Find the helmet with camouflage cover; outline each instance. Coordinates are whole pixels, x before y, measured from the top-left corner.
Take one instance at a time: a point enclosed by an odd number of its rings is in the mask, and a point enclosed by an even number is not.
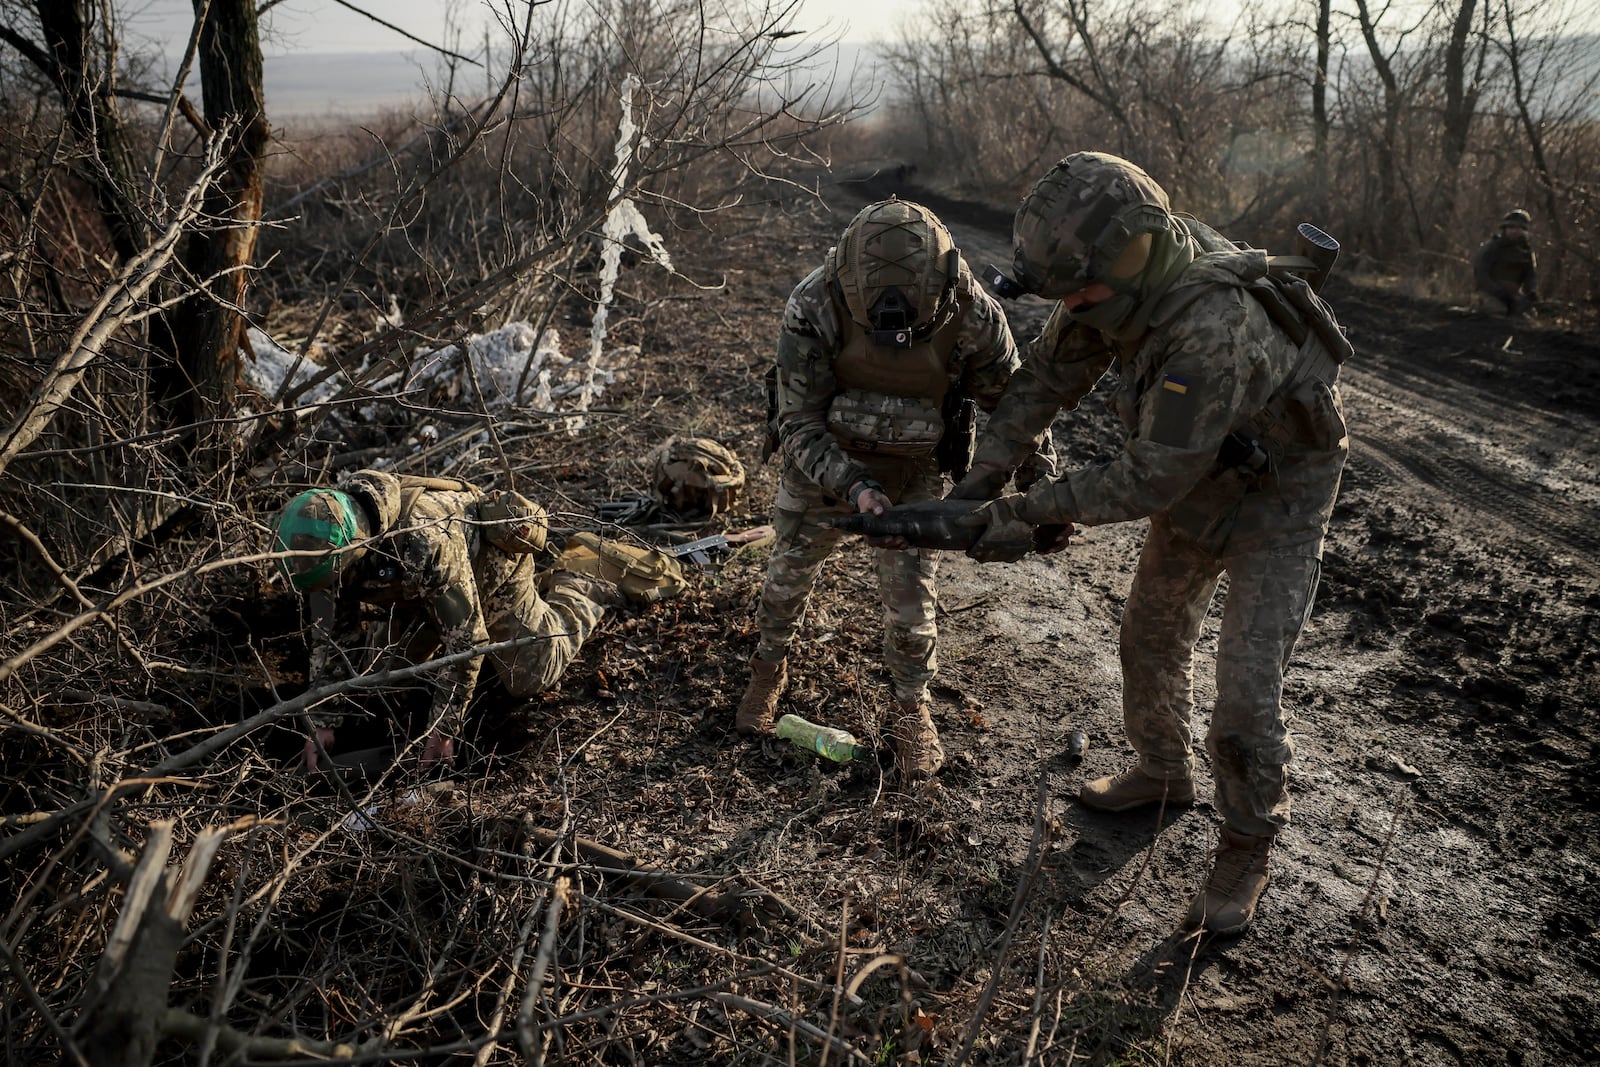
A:
[[[1503,218],[1501,224],[1501,228],[1512,227],[1519,227],[1525,229],[1531,227],[1531,216],[1528,211],[1518,208],[1507,213]]]
[[[849,223],[827,261],[827,274],[842,294],[851,319],[870,331],[874,343],[905,348],[933,331],[950,307],[948,299],[959,277],[960,255],[948,230],[932,211],[916,203],[891,198],[865,206]]]
[[[340,490],[362,498],[372,508],[372,513],[378,521],[378,529],[383,532],[392,529],[399,520],[402,504],[402,491],[400,478],[387,472],[368,469],[363,469],[341,477],[338,484]]]
[[[275,525],[275,550],[282,552],[322,552],[321,556],[287,556],[279,559],[280,570],[297,590],[308,592],[326,588],[365,551],[358,543],[372,534],[369,519],[355,498],[342,490],[317,488],[296,495],[283,510]]]
[[[478,518],[481,523],[485,540],[506,552],[513,554],[537,553],[546,546],[549,523],[545,508],[512,490],[504,490],[487,496],[478,506]]]
[[[729,510],[737,501],[745,484],[745,472],[737,456],[727,448],[707,438],[673,436],[652,452],[650,459],[652,496],[666,507],[681,513],[702,513],[713,515]]]
[[[1064,158],[1035,183],[1021,204],[1014,221],[1014,268],[1016,281],[1023,290],[1053,300],[1118,274],[1136,272],[1137,266],[1122,268],[1118,259],[1139,250],[1138,237],[1172,229],[1169,200],[1165,191],[1138,166],[1117,156],[1098,152],[1080,152]]]

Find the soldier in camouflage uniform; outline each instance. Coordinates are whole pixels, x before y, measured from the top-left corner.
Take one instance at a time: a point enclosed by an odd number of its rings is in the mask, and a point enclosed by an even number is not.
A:
[[[1028,493],[994,498],[979,518],[984,533],[970,554],[983,560],[1021,558],[1039,524],[1095,525],[1149,517],[1150,527],[1123,614],[1120,645],[1125,726],[1139,761],[1120,774],[1084,784],[1082,803],[1105,812],[1193,803],[1192,721],[1192,650],[1222,573],[1230,577],[1216,657],[1216,701],[1207,742],[1223,825],[1212,871],[1186,917],[1186,926],[1233,934],[1248,926],[1267,881],[1271,843],[1290,817],[1286,769],[1293,751],[1281,700],[1283,673],[1312,605],[1324,539],[1349,447],[1336,378],[1349,346],[1330,312],[1302,279],[1271,272],[1264,252],[1240,248],[1197,221],[1172,215],[1165,192],[1138,167],[1114,156],[1080,152],[1055,165],[1027,195],[1014,221],[1016,288],[1060,301],[989,422],[971,474],[952,494],[977,499],[997,497],[1006,467],[1060,410],[1073,408],[1109,368],[1119,375],[1115,406],[1129,436],[1118,458],[1037,484]]]
[[[1482,243],[1475,254],[1473,264],[1475,284],[1484,302],[1500,313],[1514,318],[1532,308],[1538,302],[1537,283],[1537,258],[1529,240],[1530,216],[1525,210],[1517,209],[1506,214],[1501,224],[1500,231]]]
[[[292,585],[307,595],[312,628],[311,682],[317,686],[358,670],[335,646],[335,604],[341,592],[352,592],[363,606],[384,610],[388,666],[398,666],[519,638],[530,640],[489,657],[512,696],[529,696],[552,686],[618,596],[610,582],[558,570],[536,575],[537,554],[544,548],[547,520],[543,509],[513,491],[485,495],[465,483],[442,479],[405,478],[367,469],[341,479],[336,489],[312,489],[294,498],[277,521],[277,549],[318,552],[279,560]],[[450,758],[484,661],[476,655],[439,668],[429,679],[433,693],[432,728],[421,755],[424,763]],[[331,749],[345,714],[322,705],[308,712],[310,733],[303,752],[307,768],[315,770],[321,753]]]
[[[759,646],[751,661],[752,678],[737,711],[736,726],[744,733],[770,732],[787,678],[786,657],[820,568],[844,535],[822,524],[828,518],[938,497],[944,488],[936,449],[946,429],[945,402],[957,390],[990,411],[1019,363],[1002,310],[977,284],[938,217],[916,203],[891,200],[870,205],[857,214],[821,265],[796,286],[786,305],[777,354],[777,431],[784,467],[774,509],[777,537],[758,608]],[[937,773],[944,755],[928,706],[927,689],[936,667],[935,583],[937,554],[882,541],[875,546],[884,625],[884,651],[896,698],[885,730],[894,745],[898,770],[908,783]],[[1041,454],[1029,469],[1049,463]]]

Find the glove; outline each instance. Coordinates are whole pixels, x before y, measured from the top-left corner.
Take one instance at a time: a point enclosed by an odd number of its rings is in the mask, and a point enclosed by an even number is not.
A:
[[[946,499],[992,500],[999,497],[1005,484],[1007,475],[1004,470],[985,465],[979,465],[972,468],[967,475],[946,494]]]
[[[985,508],[956,520],[961,526],[982,527],[978,539],[965,551],[968,556],[980,562],[1013,562],[1022,558],[1035,548],[1035,525],[1021,518],[1017,512],[1026,498],[1019,493],[995,499]]]
[[[1047,429],[1040,435],[1034,451],[1025,458],[1014,473],[1013,480],[1016,490],[1022,493],[1027,493],[1031,487],[1039,481],[1053,478],[1060,467],[1060,461],[1055,448],[1052,433]]]

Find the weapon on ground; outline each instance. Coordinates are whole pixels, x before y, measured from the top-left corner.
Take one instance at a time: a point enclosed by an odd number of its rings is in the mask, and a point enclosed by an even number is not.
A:
[[[664,546],[661,550],[676,558],[688,560],[703,568],[713,565],[713,554],[729,553],[740,548],[765,546],[775,541],[775,530],[770,524],[739,532],[712,535],[676,545]]]
[[[960,521],[987,507],[988,501],[946,498],[891,506],[881,514],[864,513],[844,516],[826,520],[825,525],[851,533],[858,533],[868,537],[901,537],[912,547],[965,552],[976,543],[984,529],[982,524],[967,525]],[[1051,524],[1035,527],[1034,542],[1036,549],[1047,547],[1055,542],[1065,524]]]

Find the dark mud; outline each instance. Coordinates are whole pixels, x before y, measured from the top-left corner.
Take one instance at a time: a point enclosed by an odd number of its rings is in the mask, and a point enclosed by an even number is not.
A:
[[[817,904],[820,924],[870,900],[883,947],[903,950],[930,985],[917,993],[931,1014],[958,1024],[998,965],[1002,974],[980,1049],[988,1062],[1069,1062],[1068,1052],[1103,1062],[1388,1064],[1587,1063],[1600,1056],[1600,845],[1596,807],[1600,690],[1595,633],[1600,571],[1600,351],[1592,323],[1482,319],[1373,288],[1337,282],[1329,294],[1359,349],[1343,380],[1354,451],[1329,541],[1319,608],[1294,657],[1285,696],[1296,729],[1295,822],[1276,851],[1273,883],[1255,930],[1235,943],[1195,945],[1172,934],[1204,869],[1217,818],[1207,803],[1165,822],[1091,815],[1070,799],[1080,781],[1123,766],[1116,625],[1142,531],[1137,525],[1088,531],[1065,556],[999,568],[951,558],[943,569],[938,717],[952,758],[943,801],[910,820],[872,775],[815,774],[801,800],[786,756],[726,739],[736,757],[730,829],[752,849],[723,855]],[[883,693],[875,649],[879,632],[865,557],[848,551],[827,572],[804,638],[791,709],[871,734]],[[1119,443],[1112,418],[1094,396],[1056,426],[1072,463],[1103,460]],[[994,211],[937,205],[975,260],[1005,254]],[[738,687],[750,637],[729,647],[720,689],[704,693],[713,738]],[[1197,735],[1203,735],[1212,695],[1213,616],[1197,656]],[[1061,752],[1071,727],[1091,736],[1087,761],[1072,766]],[[1017,308],[1016,333],[1029,336],[1043,316],[1039,306]],[[847,186],[834,199],[836,227],[863,198]],[[734,813],[753,804],[788,809],[763,825]],[[824,227],[794,265],[797,278],[830,237]],[[1037,816],[1048,842],[1035,871],[1028,860]],[[995,961],[1009,917],[1015,929],[1002,965]],[[723,580],[753,590],[755,567]],[[1034,808],[1041,775],[1049,800]]]

